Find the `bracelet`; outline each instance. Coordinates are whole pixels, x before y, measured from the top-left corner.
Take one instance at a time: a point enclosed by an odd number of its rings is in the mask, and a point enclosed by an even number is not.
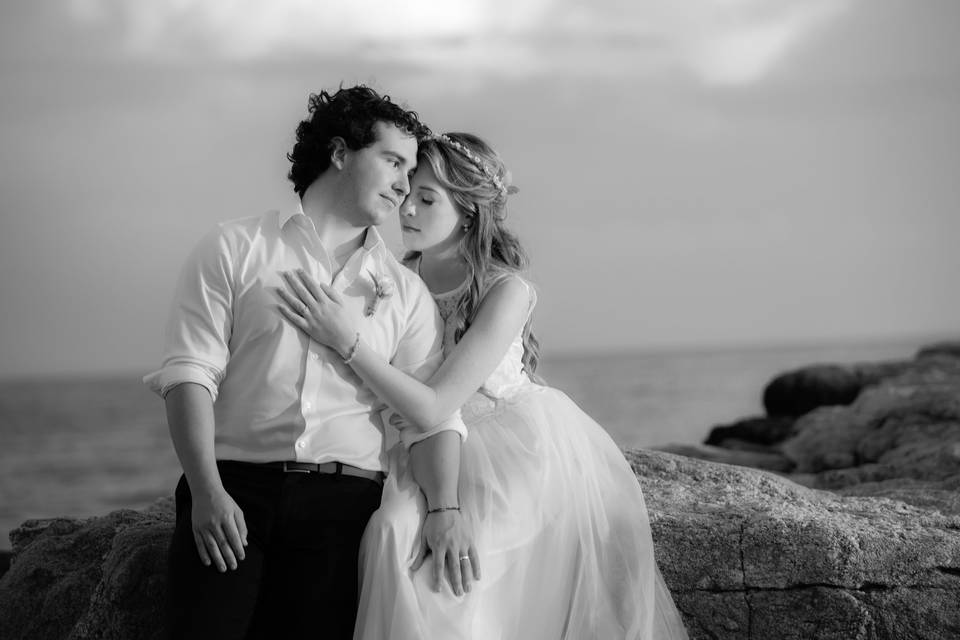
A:
[[[343,359],[343,363],[347,364],[351,362],[355,357],[359,351],[360,343],[360,334],[358,331],[356,334],[355,340],[347,355]]]
[[[444,507],[439,507],[432,509],[427,509],[427,515],[434,513],[449,511],[460,511],[460,506],[446,506]]]

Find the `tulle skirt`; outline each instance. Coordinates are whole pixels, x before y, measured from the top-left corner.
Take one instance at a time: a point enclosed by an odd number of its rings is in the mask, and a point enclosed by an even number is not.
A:
[[[561,391],[528,383],[506,398],[493,400],[477,394],[462,410],[469,434],[462,451],[460,486],[461,510],[474,533],[482,577],[466,595],[456,597],[446,582],[439,594],[431,589],[431,558],[415,573],[409,570],[418,550],[420,528],[426,511],[424,499],[412,477],[407,453],[400,445],[391,450],[381,506],[369,523],[361,546],[360,575],[362,583],[355,640],[590,640],[674,640],[688,637],[655,562],[648,518],[641,488],[624,457],[606,432]]]

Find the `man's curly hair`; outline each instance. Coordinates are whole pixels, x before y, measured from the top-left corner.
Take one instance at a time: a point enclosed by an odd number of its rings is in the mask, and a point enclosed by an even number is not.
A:
[[[359,85],[348,88],[341,87],[332,95],[323,89],[319,94],[311,94],[308,103],[309,118],[300,122],[296,132],[296,143],[287,157],[293,164],[288,175],[297,194],[302,198],[307,188],[330,166],[331,144],[333,138],[341,137],[349,149],[358,150],[377,142],[374,127],[375,122],[389,123],[421,140],[430,135],[430,130],[422,123],[414,111],[404,109],[392,102],[388,95],[380,95],[369,87]]]

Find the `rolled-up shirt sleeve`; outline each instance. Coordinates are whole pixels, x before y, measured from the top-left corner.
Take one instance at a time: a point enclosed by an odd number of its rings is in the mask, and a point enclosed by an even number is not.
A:
[[[215,401],[229,357],[229,345],[232,323],[233,275],[233,254],[229,241],[219,226],[203,238],[187,259],[180,274],[166,328],[163,360],[161,368],[145,376],[143,380],[149,388],[163,397],[178,384],[190,382],[204,386]]]
[[[390,364],[421,381],[427,381],[440,366],[443,360],[442,342],[443,338],[443,323],[435,304],[425,286],[418,282],[416,287],[411,287],[411,299],[407,327]],[[465,441],[468,434],[459,410],[427,431],[423,431],[412,426],[408,420],[388,407],[383,413],[384,423],[388,422],[398,428],[400,442],[407,448],[442,431],[457,431]]]

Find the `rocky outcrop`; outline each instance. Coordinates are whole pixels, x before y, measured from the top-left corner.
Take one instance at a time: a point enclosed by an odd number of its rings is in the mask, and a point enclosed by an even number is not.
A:
[[[901,640],[957,637],[960,625],[960,518],[889,499],[845,497],[803,487],[772,473],[657,452],[629,450],[625,453],[645,491],[659,564],[694,639],[745,640],[807,639],[838,640]],[[164,585],[164,565],[174,517],[168,500],[143,512],[121,511],[94,519],[30,521],[13,534],[15,561],[0,583],[0,635],[4,640],[58,638],[156,638]]]
[[[703,446],[681,448],[683,453],[705,459],[776,471],[790,480],[820,490],[806,494],[796,489],[778,498],[772,495],[755,501],[757,525],[745,525],[744,532],[760,532],[777,519],[771,499],[782,500],[794,535],[769,539],[783,555],[766,568],[782,563],[793,566],[798,576],[785,582],[763,578],[766,569],[750,568],[750,540],[744,539],[744,592],[752,613],[774,613],[801,625],[792,637],[771,621],[767,637],[906,638],[960,638],[955,588],[960,577],[954,551],[938,557],[939,543],[930,543],[941,536],[954,548],[960,514],[960,342],[926,346],[911,361],[809,367],[779,376],[765,389],[766,415],[715,428]],[[769,589],[782,588],[823,608],[824,613],[806,626],[770,598]],[[803,546],[821,544],[826,556],[860,577],[819,574],[812,580],[800,576],[810,567],[818,565],[824,554]],[[750,502],[750,475],[731,484],[740,498],[730,510],[731,518],[753,520],[740,509]],[[684,487],[684,482],[668,483],[649,493],[651,503]],[[707,630],[707,637],[722,637],[715,624]],[[927,551],[939,558],[924,568]],[[663,505],[665,514],[669,503],[682,504],[684,500],[673,497]],[[904,571],[910,565],[920,572],[909,578]]]
[[[793,416],[772,417],[768,416],[755,416],[741,419],[733,423],[713,427],[704,443],[708,445],[720,446],[736,449],[764,449],[783,440],[789,436],[792,431],[795,420]]]
[[[863,392],[850,407],[821,408],[798,420],[792,437],[782,443],[779,450],[797,465],[791,478],[808,486],[831,490],[843,495],[891,497],[916,506],[937,509],[944,513],[960,515],[960,358],[940,355],[928,355],[918,360],[905,372]]]
[[[807,489],[777,475],[749,469],[648,452],[632,451],[626,452],[644,488],[656,543],[658,562],[689,627],[691,638],[795,640],[944,639],[960,636],[960,517],[888,499],[841,497],[828,492]]]
[[[897,495],[918,494],[913,504],[932,504],[921,494],[926,491],[951,491],[960,473],[960,343],[943,343],[921,349],[916,358],[910,361],[810,367],[778,376],[767,388],[768,397],[772,388],[782,395],[780,409],[813,407],[797,417],[770,415],[750,418],[715,428],[705,442],[712,447],[685,452],[695,456],[783,472],[796,481],[809,486],[862,495]],[[939,500],[934,503],[947,507],[952,502]]]
[[[920,349],[917,354],[917,358],[922,358],[932,356],[948,356],[960,358],[960,341],[949,341],[928,345]]]
[[[84,519],[60,519],[29,521],[11,534],[14,556],[10,568],[0,581],[0,639],[84,639],[88,638],[149,640],[161,637],[158,625],[164,589],[166,555],[173,524],[172,500],[167,499],[144,511],[120,510],[103,517]]]

